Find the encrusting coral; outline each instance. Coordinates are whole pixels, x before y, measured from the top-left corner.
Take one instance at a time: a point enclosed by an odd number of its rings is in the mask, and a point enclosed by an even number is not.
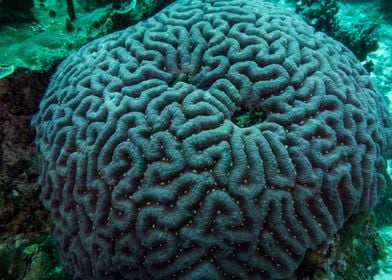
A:
[[[374,207],[385,184],[383,159],[391,156],[391,122],[381,95],[375,90],[366,71],[347,48],[322,33],[316,32],[293,13],[274,5],[256,1],[189,0],[176,2],[153,17],[132,27],[91,42],[63,62],[54,76],[33,121],[40,160],[40,180],[43,200],[55,224],[55,234],[66,269],[77,279],[203,279],[276,279],[290,276],[301,261],[306,250],[330,238],[352,214]],[[243,127],[237,126],[231,118],[246,110],[257,110],[263,119]]]

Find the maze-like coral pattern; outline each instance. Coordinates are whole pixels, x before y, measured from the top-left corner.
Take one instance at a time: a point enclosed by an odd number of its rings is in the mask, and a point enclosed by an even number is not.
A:
[[[333,235],[352,214],[373,207],[385,183],[383,156],[390,156],[391,124],[381,97],[377,94],[362,66],[345,47],[321,33],[317,33],[291,12],[259,1],[196,1],[180,1],[151,18],[128,29],[93,41],[60,65],[33,121],[36,130],[41,173],[42,197],[55,223],[55,232],[67,270],[82,279],[271,279],[287,277],[296,269],[306,250]],[[262,122],[242,129],[230,119],[237,111],[261,107],[265,115]]]

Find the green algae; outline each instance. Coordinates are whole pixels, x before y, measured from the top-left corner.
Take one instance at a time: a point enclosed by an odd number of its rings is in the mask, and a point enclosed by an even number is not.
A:
[[[334,236],[308,251],[303,261],[295,273],[296,279],[331,280],[341,280],[372,279],[380,270],[380,263],[387,259],[385,242],[378,232],[376,225],[376,218],[373,210],[356,214],[346,221],[343,227]]]
[[[65,23],[68,16],[65,5],[65,1],[48,0],[44,2],[44,7],[40,6],[36,0],[35,7],[31,10],[36,20],[28,22],[13,22],[0,24],[0,64],[13,65],[17,68],[24,68],[30,70],[49,70],[55,64],[66,57],[75,49],[101,34],[104,34],[112,30],[105,29],[104,23],[96,28],[92,27],[94,22],[106,19],[109,9],[98,9],[88,14],[80,15],[74,32],[67,32]],[[50,11],[56,11],[53,18]]]
[[[36,236],[23,236],[19,235],[3,240],[0,244],[0,275],[6,279],[18,279],[33,280],[37,279],[48,280],[52,279],[61,280],[67,280],[71,278],[64,270],[61,264],[55,244],[52,236],[47,234],[40,234]]]
[[[263,122],[267,117],[267,113],[264,109],[260,107],[261,108],[244,109],[238,110],[240,111],[235,112],[231,118],[233,122],[233,123],[242,128],[247,127],[249,127]]]
[[[364,212],[356,215],[347,221],[340,234],[341,237],[336,250],[340,257],[344,257],[345,261],[344,270],[342,270],[342,280],[363,279],[371,279],[379,270],[378,260],[385,259],[385,244],[378,234],[375,226],[376,222],[376,218],[373,212]]]
[[[31,10],[32,19],[24,21],[0,22],[0,65],[12,65],[17,69],[22,68],[34,71],[47,71],[74,51],[90,41],[101,36],[112,32],[116,30],[123,29],[150,15],[158,9],[172,1],[154,0],[138,0],[127,9],[121,12],[112,9],[112,5],[102,3],[102,5],[90,10],[86,10],[79,1],[75,2],[76,20],[70,22],[65,1],[49,0],[44,1],[34,0],[34,6]]]

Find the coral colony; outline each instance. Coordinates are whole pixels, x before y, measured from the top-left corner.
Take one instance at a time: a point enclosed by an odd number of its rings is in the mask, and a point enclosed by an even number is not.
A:
[[[55,226],[54,232],[66,269],[77,279],[208,279],[273,279],[289,277],[300,263],[306,250],[328,239],[337,232],[351,215],[374,206],[384,186],[384,159],[391,156],[391,125],[382,96],[377,93],[363,67],[348,49],[323,33],[318,33],[292,12],[274,5],[250,0],[178,1],[147,20],[89,43],[63,62],[54,76],[33,121],[40,160],[40,180],[44,204],[50,210]],[[244,126],[234,122],[233,116],[256,109],[262,119]]]

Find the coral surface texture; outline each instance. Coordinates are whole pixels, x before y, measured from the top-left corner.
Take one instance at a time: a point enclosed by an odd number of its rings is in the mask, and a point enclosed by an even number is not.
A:
[[[382,96],[375,90],[365,70],[349,50],[323,33],[317,33],[297,16],[285,9],[259,1],[239,0],[190,0],[176,2],[149,19],[134,26],[93,41],[65,60],[54,75],[33,122],[36,132],[43,200],[55,224],[55,234],[66,269],[78,279],[274,279],[289,277],[300,263],[306,250],[332,236],[352,214],[375,206],[385,183],[383,160],[391,155],[391,124]],[[262,121],[241,128],[231,119],[235,113],[255,108],[263,112]]]

